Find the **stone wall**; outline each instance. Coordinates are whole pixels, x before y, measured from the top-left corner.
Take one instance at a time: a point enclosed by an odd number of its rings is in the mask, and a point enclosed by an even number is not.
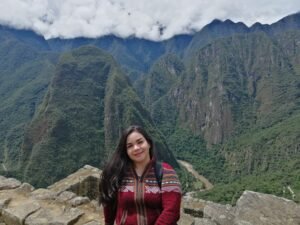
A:
[[[195,216],[193,225],[288,225],[300,225],[300,205],[290,200],[272,195],[249,191],[244,191],[242,195],[237,202],[235,206],[218,204],[216,203],[190,197],[189,198],[185,198],[183,208],[184,212],[189,213]]]

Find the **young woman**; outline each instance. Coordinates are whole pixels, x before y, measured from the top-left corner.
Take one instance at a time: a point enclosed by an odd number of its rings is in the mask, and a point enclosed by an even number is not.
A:
[[[111,159],[103,170],[100,183],[100,201],[104,207],[105,225],[113,225],[114,221],[118,225],[175,225],[180,216],[181,190],[179,181],[175,171],[171,166],[166,163],[162,163],[162,175],[161,186],[158,181],[155,169],[156,161],[154,155],[153,142],[149,135],[140,126],[131,126],[125,130],[119,141],[117,148]]]

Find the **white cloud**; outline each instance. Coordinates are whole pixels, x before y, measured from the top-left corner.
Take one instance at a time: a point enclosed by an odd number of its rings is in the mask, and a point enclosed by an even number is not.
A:
[[[113,34],[122,37],[134,36],[154,40],[160,40],[169,38],[177,34],[189,33],[195,30],[199,30],[205,25],[209,23],[215,18],[223,20],[230,19],[236,22],[241,21],[245,23],[249,26],[256,22],[267,23],[272,23],[287,15],[300,11],[300,0],[230,0],[183,0],[77,0],[0,0],[0,24],[7,25],[18,28],[32,29],[38,33],[43,35],[47,38],[59,37],[64,38],[72,38],[81,36],[88,37],[97,37],[109,34]]]

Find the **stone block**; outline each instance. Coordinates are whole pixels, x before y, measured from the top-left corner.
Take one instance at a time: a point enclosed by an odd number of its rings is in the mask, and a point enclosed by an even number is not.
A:
[[[26,219],[24,224],[27,225],[71,225],[75,224],[84,213],[80,210],[76,208],[67,208],[69,209],[61,210],[42,209],[31,215],[27,218]]]
[[[27,217],[41,208],[39,204],[35,202],[27,202],[27,203],[13,207],[10,207],[2,210],[2,217],[4,222],[8,225],[23,225],[26,218]]]
[[[21,184],[22,183],[14,178],[6,178],[2,176],[0,178],[0,190],[5,190],[14,189],[20,186]]]

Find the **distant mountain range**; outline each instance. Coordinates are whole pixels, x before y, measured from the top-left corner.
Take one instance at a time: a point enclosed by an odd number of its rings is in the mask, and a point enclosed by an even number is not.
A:
[[[282,189],[289,184],[300,197],[300,99],[300,12],[286,17],[271,25],[255,24],[250,28],[242,23],[215,20],[193,35],[181,35],[162,42],[154,42],[135,38],[123,39],[111,35],[95,39],[80,38],[64,40],[60,39],[47,40],[31,31],[19,30],[0,26],[0,173],[14,176],[38,186],[48,185],[74,171],[86,164],[101,167],[113,150],[122,129],[132,123],[141,124],[154,136],[159,157],[179,168],[174,157],[190,161],[199,172],[217,184],[213,192],[205,197],[218,196],[220,201],[231,202],[244,188],[291,197]]]

